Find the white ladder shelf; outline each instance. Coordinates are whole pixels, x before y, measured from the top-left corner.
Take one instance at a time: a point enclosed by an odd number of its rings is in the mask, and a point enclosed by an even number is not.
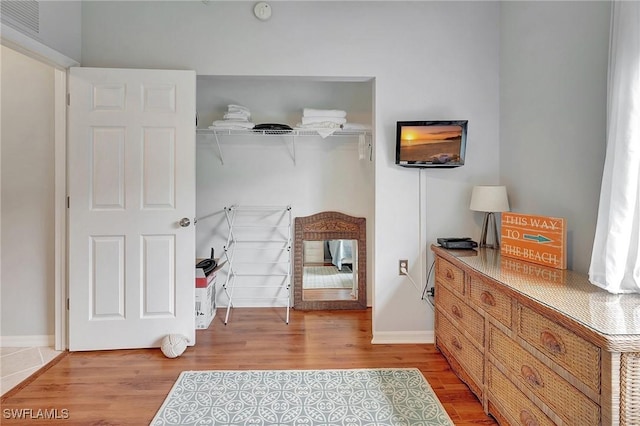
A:
[[[292,220],[291,206],[243,206],[233,205],[224,209],[225,215],[229,230],[224,252],[229,268],[223,287],[228,303],[224,323],[228,323],[233,301],[241,299],[281,301],[286,302],[286,325],[289,321],[291,276]],[[234,295],[236,289],[246,293],[263,293],[262,297],[253,295]]]

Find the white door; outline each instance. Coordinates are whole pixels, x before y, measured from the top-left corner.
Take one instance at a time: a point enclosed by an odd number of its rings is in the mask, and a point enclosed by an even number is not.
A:
[[[158,347],[163,337],[171,332],[187,336],[192,346],[195,342],[194,286],[195,230],[193,223],[195,211],[195,71],[183,71],[80,68],[71,68],[69,80],[70,95],[68,160],[69,224],[69,350],[86,350]]]

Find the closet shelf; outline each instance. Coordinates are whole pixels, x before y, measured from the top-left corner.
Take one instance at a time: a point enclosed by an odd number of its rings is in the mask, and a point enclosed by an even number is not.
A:
[[[321,135],[316,130],[308,129],[278,130],[262,130],[240,129],[227,129],[222,128],[218,129],[197,129],[197,134],[208,135],[248,136],[298,136],[317,137]],[[343,136],[358,136],[362,135],[367,136],[371,136],[371,131],[367,130],[344,130],[340,129],[331,134],[330,137]]]
[[[219,139],[222,136],[240,136],[249,137],[247,136],[271,137],[275,136],[282,137],[291,137],[291,150],[290,154],[295,166],[296,158],[295,142],[297,137],[321,137],[317,130],[308,129],[278,130],[263,130],[241,129],[210,129],[196,129],[197,135],[202,135],[208,138],[214,138],[217,146],[221,164],[224,165],[224,158]],[[335,131],[326,137],[358,137],[361,144],[366,143],[367,156],[370,162],[373,160],[373,155],[372,132],[369,130],[344,130],[340,129]]]

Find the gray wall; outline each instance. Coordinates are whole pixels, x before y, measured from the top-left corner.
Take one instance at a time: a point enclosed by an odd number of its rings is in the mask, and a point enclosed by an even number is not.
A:
[[[3,16],[1,28],[3,42],[22,42],[15,39],[13,30],[39,42],[43,45],[80,63],[81,47],[81,17],[82,1],[44,1],[40,0],[36,9],[29,9],[27,16],[33,17],[38,24],[37,31],[27,26],[22,25],[20,18],[16,19],[11,15]],[[11,9],[11,13],[16,13],[21,8]],[[30,14],[37,10],[35,16]]]
[[[63,2],[40,1],[41,27],[39,38],[44,44],[77,61],[80,62],[81,58],[81,14],[82,2],[78,1],[61,1]]]
[[[426,277],[428,245],[438,236],[452,229],[471,234],[476,228],[473,214],[468,210],[468,199],[472,186],[477,182],[495,183],[498,179],[499,57],[499,3],[489,2],[274,2],[272,19],[264,23],[253,16],[253,2],[96,2],[83,3],[83,30],[82,61],[84,66],[194,69],[199,75],[363,77],[374,77],[375,184],[374,217],[367,225],[373,227],[374,242],[373,301],[374,339],[428,339],[433,326],[433,312],[410,281],[398,275],[398,259],[409,259],[410,273],[420,286]],[[394,165],[395,121],[420,119],[468,119],[470,123],[467,164],[457,169],[419,172]]]
[[[590,256],[604,155],[606,71],[609,19],[609,2],[273,2],[273,18],[263,23],[252,16],[253,2],[89,2],[82,3],[82,36],[81,55],[76,51],[77,36],[68,37],[66,42],[48,40],[46,44],[77,60],[80,55],[84,66],[194,69],[201,75],[374,77],[375,184],[373,228],[374,236],[374,340],[428,338],[434,315],[410,283],[397,274],[397,259],[409,259],[411,276],[422,285],[431,259],[428,246],[442,235],[470,235],[478,239],[482,216],[467,209],[473,184],[506,183],[514,212],[566,217],[569,230],[569,263],[572,268],[586,272]],[[395,120],[462,118],[470,120],[467,164],[459,169],[417,172],[394,166]],[[81,26],[75,21],[61,18],[70,7],[72,18],[79,9],[78,2],[42,2],[56,9],[46,25],[71,25],[71,35]],[[29,334],[49,332],[47,321],[32,319]],[[50,295],[49,284],[43,281],[31,292],[44,299]]]
[[[512,210],[516,212],[561,217],[567,219],[568,237],[568,267],[583,273],[588,271],[594,236],[605,149],[607,59],[610,21],[610,3],[597,1],[573,2],[505,2],[501,4],[500,89],[500,160],[501,182],[508,187]]]

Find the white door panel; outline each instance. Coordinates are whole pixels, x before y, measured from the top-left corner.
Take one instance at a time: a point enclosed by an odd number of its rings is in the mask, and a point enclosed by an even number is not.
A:
[[[195,73],[191,71],[175,71],[71,68],[69,84],[71,96],[69,111],[69,294],[70,298],[69,331],[69,350],[83,350],[158,347],[165,334],[180,333],[195,344],[194,283],[195,228],[178,226],[183,216],[193,221],[195,214]]]

